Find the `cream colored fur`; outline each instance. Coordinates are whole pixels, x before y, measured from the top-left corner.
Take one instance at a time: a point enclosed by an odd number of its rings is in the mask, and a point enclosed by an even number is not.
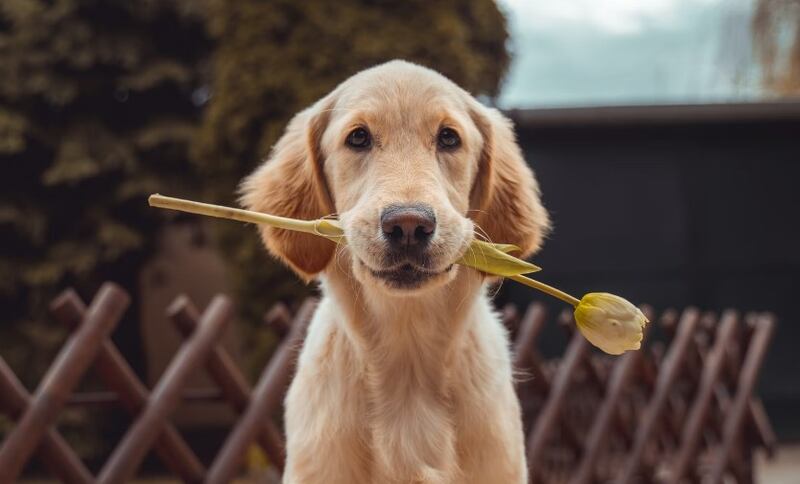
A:
[[[403,61],[395,61],[358,73],[292,121],[267,162],[243,183],[243,202],[246,208],[303,219],[337,214],[348,235],[347,245],[336,248],[331,242],[313,236],[266,228],[261,232],[269,250],[292,267],[303,279],[319,279],[323,297],[312,321],[286,401],[287,465],[283,481],[288,484],[417,483],[527,483],[520,407],[513,387],[508,336],[489,303],[487,277],[473,270],[452,264],[464,253],[476,232],[497,242],[516,243],[527,255],[537,250],[549,223],[532,173],[523,160],[508,121],[435,72]],[[391,203],[419,203],[429,204],[436,212],[437,226],[431,245],[431,270],[437,274],[417,289],[394,289],[370,272],[381,267],[385,247],[379,223],[380,209]],[[345,146],[346,135],[356,126],[367,127],[376,141],[370,150],[359,152]],[[436,134],[443,125],[458,131],[463,145],[452,153],[436,149]]]

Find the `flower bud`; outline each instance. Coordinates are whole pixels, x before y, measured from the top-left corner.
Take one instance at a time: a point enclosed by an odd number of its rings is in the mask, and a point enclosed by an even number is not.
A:
[[[643,337],[643,329],[649,321],[639,309],[624,298],[607,293],[591,293],[584,296],[575,310],[574,314],[579,330],[591,343],[605,352],[614,355],[619,355],[628,350],[636,350],[640,348]]]

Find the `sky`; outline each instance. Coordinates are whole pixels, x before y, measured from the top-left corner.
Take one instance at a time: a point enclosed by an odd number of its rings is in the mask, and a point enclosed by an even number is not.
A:
[[[510,21],[513,62],[497,103],[503,108],[526,107],[605,105],[741,101],[756,99],[760,94],[754,72],[749,29],[753,0],[498,0]]]

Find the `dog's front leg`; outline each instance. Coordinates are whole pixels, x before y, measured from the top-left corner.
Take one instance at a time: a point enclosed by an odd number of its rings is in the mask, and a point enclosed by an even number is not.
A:
[[[369,484],[376,482],[373,478],[370,436],[365,420],[368,413],[363,388],[359,384],[359,378],[353,378],[353,359],[347,347],[342,344],[344,337],[327,317],[328,311],[328,301],[323,299],[312,323],[300,359],[297,373],[290,387],[285,404],[285,422],[287,437],[287,461],[283,483],[289,484]]]
[[[372,465],[366,428],[363,423],[363,407],[352,401],[342,401],[330,392],[331,386],[312,381],[301,373],[294,380],[286,401],[287,461],[283,483],[288,484],[337,484],[372,483]]]

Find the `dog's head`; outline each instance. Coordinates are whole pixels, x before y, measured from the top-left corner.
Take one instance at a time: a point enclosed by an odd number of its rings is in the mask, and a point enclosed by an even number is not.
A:
[[[548,225],[548,216],[539,199],[539,190],[532,172],[523,160],[509,121],[494,109],[484,107],[462,89],[434,71],[402,61],[393,61],[361,72],[342,83],[333,92],[294,117],[269,159],[242,183],[243,203],[248,209],[300,219],[313,219],[336,214],[344,227],[354,276],[363,284],[377,285],[391,291],[408,291],[446,282],[455,277],[454,263],[466,252],[474,235],[496,242],[517,244],[526,256],[538,249]],[[336,247],[331,241],[311,235],[264,227],[261,234],[269,250],[308,280],[331,264]]]

